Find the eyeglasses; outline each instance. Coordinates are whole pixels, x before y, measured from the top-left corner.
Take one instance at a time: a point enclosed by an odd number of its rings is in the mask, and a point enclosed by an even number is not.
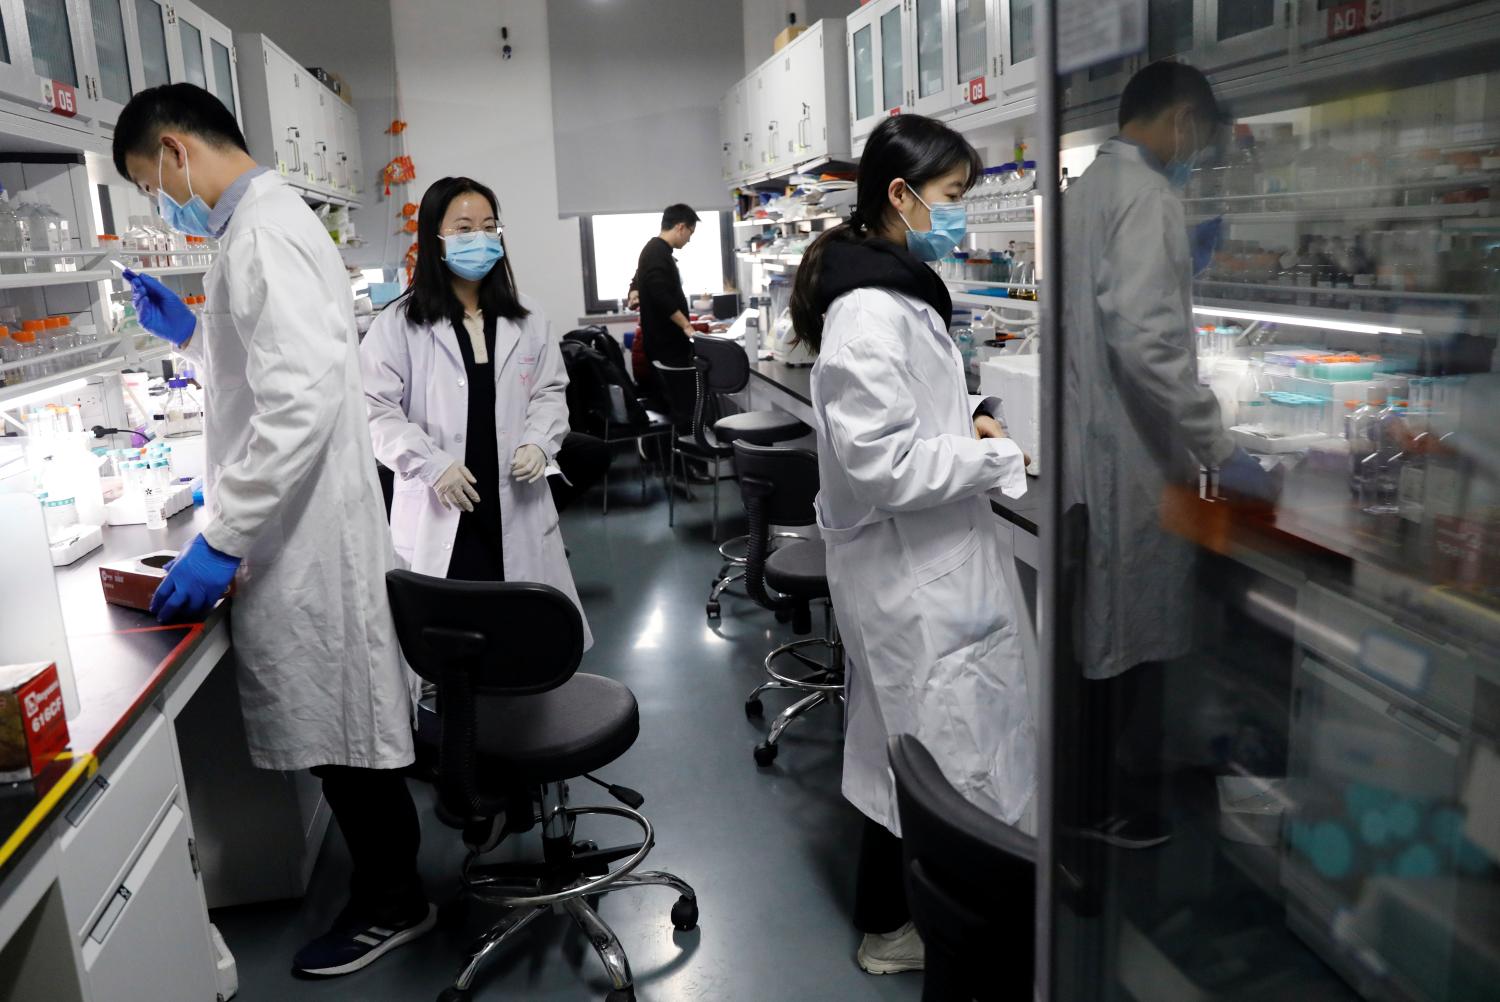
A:
[[[476,227],[469,223],[460,223],[452,227],[446,228],[440,231],[441,235],[447,236],[456,235],[464,235],[476,233],[483,233],[490,236],[498,236],[504,233],[503,223],[489,223],[482,226]]]

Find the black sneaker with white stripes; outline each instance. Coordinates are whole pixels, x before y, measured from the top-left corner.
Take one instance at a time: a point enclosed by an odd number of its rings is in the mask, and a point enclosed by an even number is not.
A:
[[[408,921],[395,923],[365,920],[357,916],[343,914],[330,930],[300,949],[293,960],[293,974],[315,977],[334,977],[358,971],[392,950],[423,935],[436,924],[437,906],[429,904],[424,912]]]

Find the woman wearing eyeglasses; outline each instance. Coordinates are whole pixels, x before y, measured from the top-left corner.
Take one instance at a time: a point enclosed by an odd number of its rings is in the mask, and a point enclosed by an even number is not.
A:
[[[560,350],[535,303],[519,294],[506,252],[497,200],[491,189],[468,178],[449,176],[429,186],[418,211],[418,257],[410,289],[378,316],[361,345],[361,363],[375,456],[396,474],[390,517],[395,550],[416,572],[465,580],[522,580],[551,584],[578,601],[558,526],[558,515],[544,478],[567,432],[566,377]]]

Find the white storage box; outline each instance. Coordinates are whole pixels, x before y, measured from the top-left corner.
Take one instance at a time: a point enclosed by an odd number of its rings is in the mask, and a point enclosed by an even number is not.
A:
[[[1026,472],[1038,476],[1042,459],[1040,440],[1040,357],[1036,354],[1007,354],[985,360],[980,367],[980,395],[999,397],[1003,403],[1003,412],[1008,434],[1032,461]]]

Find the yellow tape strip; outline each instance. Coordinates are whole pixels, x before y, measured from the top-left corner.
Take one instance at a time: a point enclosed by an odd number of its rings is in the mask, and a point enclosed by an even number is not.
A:
[[[58,758],[73,761],[72,766],[44,796],[4,842],[0,844],[0,866],[4,865],[21,844],[51,811],[62,798],[72,791],[80,777],[91,779],[98,767],[98,759],[90,752],[77,757],[71,752],[65,751]]]

